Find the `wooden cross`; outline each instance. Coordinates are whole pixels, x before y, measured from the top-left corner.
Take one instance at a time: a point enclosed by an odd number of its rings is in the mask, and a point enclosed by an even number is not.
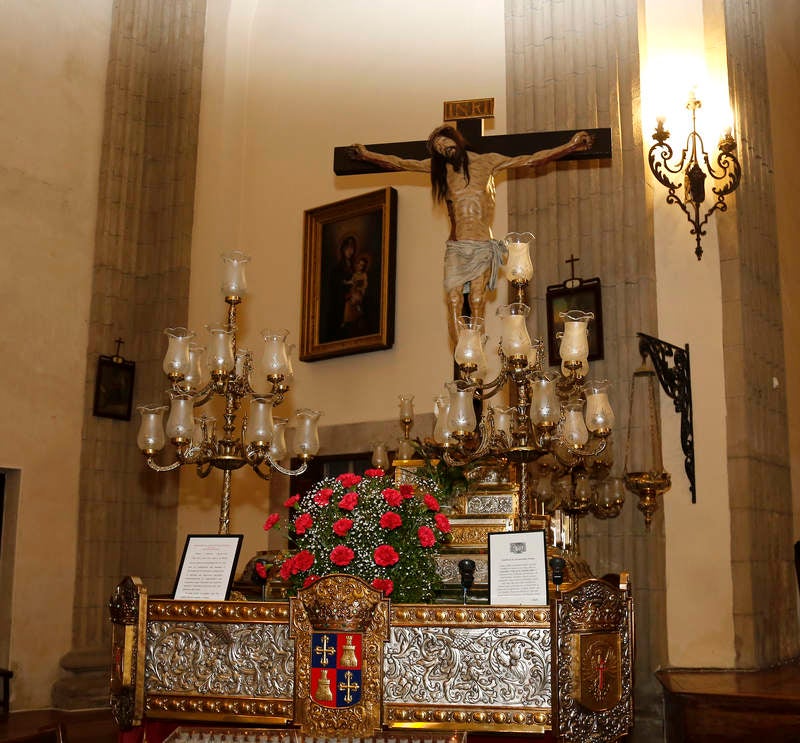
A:
[[[335,654],[336,651],[334,647],[328,646],[329,635],[325,634],[322,639],[323,641],[321,646],[319,645],[314,648],[314,653],[321,656],[321,666],[327,666],[329,662],[328,655]]]
[[[580,261],[580,258],[576,258],[571,252],[570,257],[563,262],[571,264],[571,276],[570,281],[575,281],[575,263]]]
[[[459,119],[453,122],[475,151],[479,153],[494,152],[511,157],[533,153],[565,144],[579,131],[586,131],[594,138],[590,150],[568,154],[560,160],[586,160],[612,158],[611,128],[601,128],[484,136],[483,131],[483,119],[491,117],[485,113],[478,113],[472,117]],[[369,173],[386,172],[379,165],[350,157],[350,146],[342,146],[334,148],[334,171],[336,175],[353,175]],[[426,146],[426,139],[417,141],[371,144],[366,145],[367,149],[380,153],[411,159],[426,159],[429,155]]]

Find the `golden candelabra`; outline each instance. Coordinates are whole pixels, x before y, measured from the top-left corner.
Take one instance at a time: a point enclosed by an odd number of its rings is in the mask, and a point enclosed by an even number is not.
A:
[[[502,337],[498,350],[501,370],[493,380],[484,383],[487,365],[483,318],[461,317],[454,356],[459,377],[446,385],[449,395],[437,420],[434,438],[449,466],[463,466],[489,456],[516,464],[519,489],[518,527],[528,529],[532,519],[545,513],[548,499],[551,511],[564,511],[567,521],[593,509],[601,519],[618,515],[625,497],[619,490],[595,505],[585,486],[589,477],[605,478],[613,462],[609,440],[615,417],[609,401],[607,381],[588,381],[588,324],[594,315],[577,311],[562,313],[565,328],[560,338],[561,374],[549,373],[544,369],[544,344],[540,339],[532,343],[526,327],[530,309],[523,301],[533,270],[530,254],[531,233],[510,233],[504,241],[509,253],[504,272],[515,291],[517,301],[497,309],[502,321]],[[572,486],[568,494],[557,502],[543,492],[531,493],[528,484],[528,469],[534,462],[555,473],[570,475]],[[504,410],[490,407],[478,420],[474,409],[507,388],[512,405]]]
[[[252,354],[237,345],[237,309],[246,295],[245,266],[250,257],[236,251],[222,256],[224,272],[222,290],[227,307],[226,322],[219,326],[207,326],[209,342],[208,348],[191,343],[195,334],[185,328],[169,328],[165,330],[169,343],[162,367],[169,380],[170,406],[157,404],[140,406],[141,420],[137,443],[149,467],[158,472],[167,472],[186,465],[195,465],[198,477],[205,478],[215,469],[222,471],[223,480],[219,519],[219,534],[229,534],[232,472],[247,465],[262,479],[269,480],[273,469],[290,476],[304,473],[308,462],[319,450],[317,422],[321,413],[306,408],[298,409],[295,414],[294,454],[303,461],[294,471],[278,464],[288,453],[285,436],[288,419],[273,417],[273,408],[281,403],[289,389],[293,374],[286,344],[287,330],[262,330],[265,345],[261,364],[267,391],[259,392],[253,385],[256,369]],[[215,418],[206,414],[195,418],[195,410],[215,401],[222,401],[222,436],[217,435]],[[155,457],[165,446],[167,438],[175,448],[175,461],[166,465],[157,464]],[[238,420],[244,398],[249,398],[247,412]],[[168,409],[169,414],[164,425],[163,416]]]

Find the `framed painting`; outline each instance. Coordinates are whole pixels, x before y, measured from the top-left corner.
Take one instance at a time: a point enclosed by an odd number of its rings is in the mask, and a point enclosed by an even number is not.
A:
[[[589,352],[588,361],[600,360],[604,358],[601,284],[600,279],[596,277],[586,280],[578,278],[569,279],[562,283],[548,286],[546,293],[547,315],[548,359],[550,366],[560,366],[559,341],[556,336],[564,330],[564,323],[561,314],[573,310],[593,313],[594,319],[589,322],[588,329]]]
[[[117,356],[100,355],[98,361],[93,408],[93,415],[97,417],[104,417],[129,421],[131,417],[135,370],[135,362],[129,361]]]
[[[333,357],[391,348],[394,341],[397,191],[389,186],[383,189],[305,211],[304,216],[304,247],[303,292],[300,359],[309,362]]]

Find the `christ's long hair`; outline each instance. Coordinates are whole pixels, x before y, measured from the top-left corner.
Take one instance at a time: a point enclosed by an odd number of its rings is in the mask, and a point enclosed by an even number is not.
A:
[[[447,192],[447,179],[446,166],[449,161],[456,172],[462,172],[468,184],[470,179],[467,151],[471,149],[467,141],[455,126],[449,125],[442,125],[433,130],[427,141],[427,149],[431,156],[431,183],[434,199],[438,202],[446,200]],[[457,151],[453,159],[449,160],[434,149],[433,144],[438,137],[446,137],[454,141],[457,147]]]

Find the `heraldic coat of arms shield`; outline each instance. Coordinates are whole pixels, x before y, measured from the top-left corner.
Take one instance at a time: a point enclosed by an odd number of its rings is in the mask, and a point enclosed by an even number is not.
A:
[[[313,735],[366,737],[381,729],[381,718],[384,644],[389,638],[389,602],[363,580],[349,575],[328,575],[299,592],[290,602],[290,625],[295,644],[295,719],[304,731]]]

